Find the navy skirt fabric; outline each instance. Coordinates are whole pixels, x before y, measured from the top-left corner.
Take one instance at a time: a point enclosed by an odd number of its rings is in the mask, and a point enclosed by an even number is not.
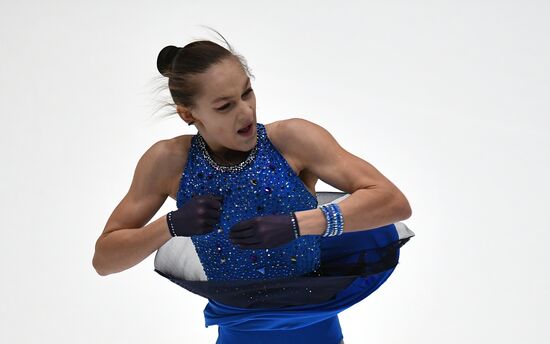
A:
[[[269,280],[229,281],[188,281],[176,278],[156,270],[160,274],[182,287],[208,299],[204,312],[206,326],[218,325],[219,336],[217,344],[248,343],[277,343],[314,342],[318,344],[339,344],[343,337],[338,318],[339,313],[364,299],[375,291],[389,278],[398,263],[400,248],[415,234],[408,230],[404,233],[398,230],[394,224],[368,230],[345,233],[341,236],[321,238],[321,267],[313,273],[303,276]]]

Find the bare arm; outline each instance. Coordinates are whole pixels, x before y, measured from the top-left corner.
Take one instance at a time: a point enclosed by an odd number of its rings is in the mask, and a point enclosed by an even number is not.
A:
[[[298,118],[293,118],[282,122],[280,131],[287,148],[293,150],[293,155],[298,156],[303,163],[303,166],[329,185],[330,185],[351,195],[339,203],[344,219],[344,232],[372,229],[409,218],[412,213],[408,200],[398,188],[370,163],[344,150],[329,132],[322,127],[312,122]],[[323,212],[317,209],[295,212],[302,234],[322,234],[326,228],[326,221]]]
[[[138,162],[129,191],[114,210],[108,220],[103,232],[96,241],[92,264],[98,274],[103,276],[125,270],[139,263],[169,240],[171,236],[164,215],[148,224],[147,223],[157,212],[168,196],[169,164],[166,158],[169,152],[166,141],[158,141],[147,150]]]

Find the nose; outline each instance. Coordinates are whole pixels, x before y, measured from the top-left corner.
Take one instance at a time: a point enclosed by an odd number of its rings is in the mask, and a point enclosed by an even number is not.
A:
[[[252,118],[254,114],[254,108],[252,103],[246,101],[242,101],[241,103],[240,101],[240,112],[244,114],[242,115],[246,115],[242,117]]]

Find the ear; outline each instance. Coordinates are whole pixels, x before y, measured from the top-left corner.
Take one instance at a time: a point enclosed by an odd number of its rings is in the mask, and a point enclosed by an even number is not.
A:
[[[182,105],[177,105],[176,108],[176,110],[179,116],[187,123],[194,122],[195,120],[189,108]]]

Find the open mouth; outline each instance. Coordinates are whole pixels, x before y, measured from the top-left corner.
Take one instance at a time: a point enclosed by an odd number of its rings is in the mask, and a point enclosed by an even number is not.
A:
[[[244,128],[239,130],[238,131],[239,134],[246,134],[250,132],[252,127],[252,122],[251,124]]]

